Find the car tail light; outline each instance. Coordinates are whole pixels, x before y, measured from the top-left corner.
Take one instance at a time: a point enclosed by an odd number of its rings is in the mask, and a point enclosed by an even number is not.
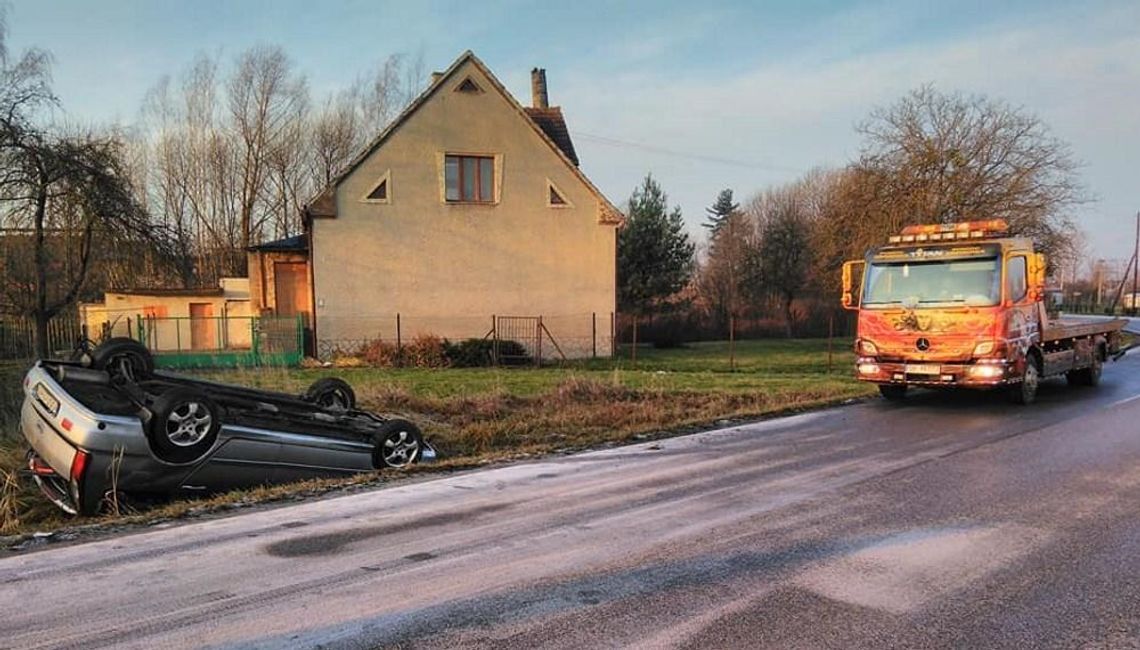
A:
[[[73,482],[78,483],[82,481],[84,475],[90,460],[90,454],[82,450],[77,452],[72,462],[70,470],[70,478]]]

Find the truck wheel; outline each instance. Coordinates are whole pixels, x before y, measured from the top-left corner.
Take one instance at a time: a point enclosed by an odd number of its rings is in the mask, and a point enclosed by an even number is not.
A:
[[[880,384],[878,387],[882,397],[891,402],[901,402],[905,400],[908,386],[902,385]]]
[[[338,378],[329,377],[316,380],[307,390],[303,396],[304,400],[325,408],[340,411],[346,411],[355,408],[356,398],[354,391],[348,383]]]
[[[1094,352],[1090,367],[1071,371],[1066,374],[1066,378],[1069,384],[1073,386],[1089,386],[1094,387],[1099,385],[1103,369],[1103,360],[1099,348]]]
[[[126,337],[114,337],[95,347],[91,354],[91,364],[95,369],[107,372],[113,380],[138,382],[149,377],[154,373],[154,360],[149,350],[142,343]]]
[[[1027,357],[1025,370],[1021,381],[1009,387],[1009,396],[1012,402],[1023,405],[1031,404],[1035,400],[1038,388],[1040,376],[1040,371],[1038,367],[1038,363],[1035,357]]]
[[[404,468],[410,466],[418,460],[421,454],[423,446],[422,434],[414,424],[402,419],[394,419],[384,423],[374,437],[375,445],[373,456],[373,465],[377,468]]]
[[[171,464],[189,464],[200,460],[214,445],[221,427],[221,410],[206,394],[194,389],[178,387],[165,391],[156,398],[151,408],[151,417],[148,423],[149,440],[152,451],[157,458]]]

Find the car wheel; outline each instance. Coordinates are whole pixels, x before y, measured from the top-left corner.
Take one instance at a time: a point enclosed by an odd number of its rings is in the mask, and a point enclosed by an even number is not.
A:
[[[186,388],[173,388],[159,395],[151,407],[151,417],[148,424],[148,430],[152,451],[159,459],[172,464],[188,464],[200,460],[216,442],[221,425],[221,411],[213,401],[200,391]]]
[[[330,410],[346,411],[355,408],[356,398],[354,391],[348,383],[338,378],[330,378],[317,379],[308,389],[303,396],[304,400]]]
[[[883,398],[889,401],[896,402],[904,401],[907,393],[907,386],[901,385],[879,384],[879,390]]]
[[[1030,404],[1035,400],[1040,379],[1040,372],[1036,358],[1031,356],[1026,359],[1026,367],[1021,381],[1011,386],[1009,394],[1011,401],[1017,404],[1026,405]]]
[[[113,380],[122,380],[136,382],[147,378],[154,373],[154,360],[152,355],[146,347],[137,341],[122,336],[110,339],[96,347],[91,354],[91,364],[95,369],[107,372]]]
[[[373,457],[373,463],[376,468],[402,468],[410,466],[418,460],[422,452],[423,446],[422,434],[414,424],[402,419],[395,419],[384,423],[374,437],[375,445]]]

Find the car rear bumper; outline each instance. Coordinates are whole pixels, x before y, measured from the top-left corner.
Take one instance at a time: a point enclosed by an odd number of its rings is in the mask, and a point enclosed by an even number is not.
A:
[[[69,480],[60,475],[33,450],[29,450],[27,457],[27,465],[35,483],[45,497],[61,509],[70,514],[76,514],[80,513],[80,507],[71,493]]]

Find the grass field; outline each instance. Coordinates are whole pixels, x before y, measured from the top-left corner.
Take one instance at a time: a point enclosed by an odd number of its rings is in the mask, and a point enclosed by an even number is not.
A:
[[[704,426],[726,419],[746,419],[823,405],[870,394],[873,387],[853,381],[850,370],[853,357],[849,341],[835,341],[830,372],[827,340],[767,340],[737,342],[735,349],[735,371],[730,368],[727,342],[701,343],[670,350],[638,349],[635,365],[627,348],[618,359],[599,359],[545,368],[413,369],[345,368],[292,369],[268,368],[202,372],[203,377],[224,382],[299,393],[318,377],[336,375],[353,384],[362,407],[405,416],[418,423],[446,460],[444,468],[615,443]],[[22,476],[0,493],[0,535],[59,527],[63,521]],[[0,488],[22,463],[24,444],[15,427],[21,391],[22,366],[0,367],[0,424],[5,435],[0,437]],[[220,496],[210,502],[276,498],[297,489],[286,487]],[[184,502],[162,508],[160,516],[176,516],[191,507]],[[333,482],[309,483],[300,489],[328,489]]]

